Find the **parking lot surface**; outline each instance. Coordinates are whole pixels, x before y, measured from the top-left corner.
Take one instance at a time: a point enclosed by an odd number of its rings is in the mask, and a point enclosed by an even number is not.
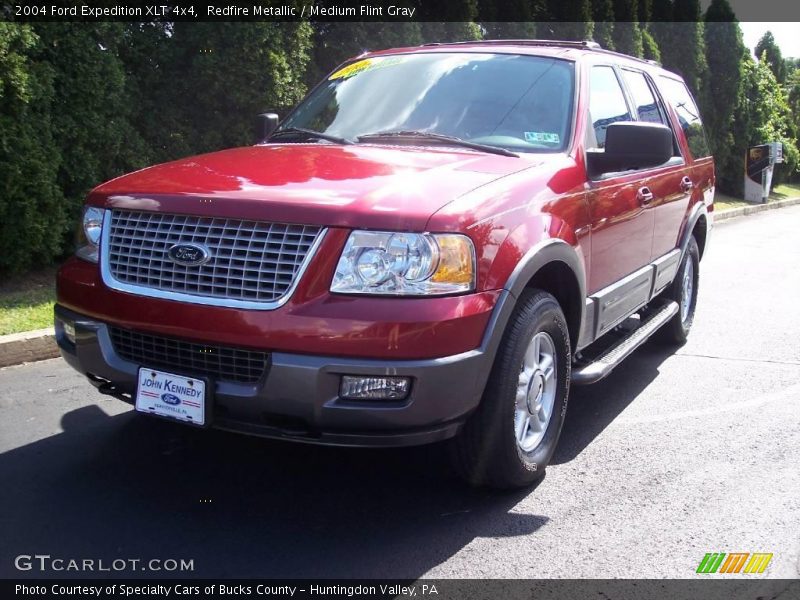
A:
[[[199,431],[138,416],[124,403],[104,397],[59,359],[0,370],[0,534],[0,577],[76,577],[93,573],[16,570],[17,555],[44,554],[67,559],[191,559],[195,570],[187,574],[125,569],[123,576],[479,578],[590,577],[691,577],[706,552],[772,552],[773,558],[763,577],[798,578],[800,567],[800,206],[727,221],[716,227],[701,266],[699,305],[689,343],[676,350],[648,342],[605,380],[587,388],[574,387],[559,450],[545,477],[536,488],[507,495],[467,489],[449,471],[439,446],[391,450],[332,449],[267,441],[214,431]]]

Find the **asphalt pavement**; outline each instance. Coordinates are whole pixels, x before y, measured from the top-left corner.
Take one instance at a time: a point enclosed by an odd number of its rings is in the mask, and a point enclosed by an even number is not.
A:
[[[193,560],[192,573],[122,570],[123,576],[272,577],[466,577],[470,578],[601,577],[691,577],[706,552],[770,552],[774,557],[762,577],[800,577],[800,206],[796,206],[719,223],[702,262],[698,309],[689,342],[675,351],[648,341],[602,383],[573,390],[559,450],[544,479],[533,489],[507,495],[465,488],[449,471],[439,446],[397,450],[333,449],[274,442],[215,431],[199,431],[134,415],[129,405],[102,396],[59,359],[0,369],[0,577],[80,577],[93,572],[16,570],[16,556],[42,554],[69,560],[160,559]]]

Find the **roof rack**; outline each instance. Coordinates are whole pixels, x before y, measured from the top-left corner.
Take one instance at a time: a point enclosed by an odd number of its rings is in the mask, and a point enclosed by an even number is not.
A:
[[[603,48],[599,43],[591,40],[576,41],[560,40],[532,39],[491,39],[489,40],[476,40],[452,42],[440,42],[427,43],[422,46],[479,45],[519,45],[568,48],[591,50],[649,64],[658,67],[664,67],[657,61],[636,57]]]
[[[495,45],[520,45],[543,46],[548,46],[589,49],[602,49],[600,45],[596,42],[591,40],[575,41],[549,40],[543,39],[490,39],[488,40],[477,40],[439,43],[439,42],[426,43],[424,46],[480,44]]]

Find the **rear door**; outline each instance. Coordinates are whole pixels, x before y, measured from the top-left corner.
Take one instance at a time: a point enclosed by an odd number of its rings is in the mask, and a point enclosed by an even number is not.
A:
[[[675,185],[680,185],[682,193],[678,201],[667,203],[657,209],[655,219],[654,254],[664,254],[678,245],[687,216],[693,203],[704,201],[704,195],[709,196],[709,203],[713,200],[714,167],[698,108],[688,89],[683,81],[670,77],[659,75],[656,79],[657,86],[667,104],[673,108],[673,129],[679,126],[682,130],[682,149],[686,162],[679,182],[670,182],[669,189],[674,191]]]
[[[645,72],[626,67],[621,70],[638,121],[661,123],[673,129],[673,157],[665,166],[649,171],[645,183],[652,196],[649,205],[654,214],[654,232],[650,259],[655,260],[665,255],[676,247],[681,222],[689,206],[692,185],[691,170],[683,156],[678,140],[663,103],[659,97],[653,82]]]

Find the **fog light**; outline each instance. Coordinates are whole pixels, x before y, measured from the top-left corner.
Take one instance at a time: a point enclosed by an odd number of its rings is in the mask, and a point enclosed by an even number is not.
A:
[[[345,376],[343,376],[341,381],[340,398],[355,400],[403,400],[408,396],[410,385],[410,378],[404,377]]]

